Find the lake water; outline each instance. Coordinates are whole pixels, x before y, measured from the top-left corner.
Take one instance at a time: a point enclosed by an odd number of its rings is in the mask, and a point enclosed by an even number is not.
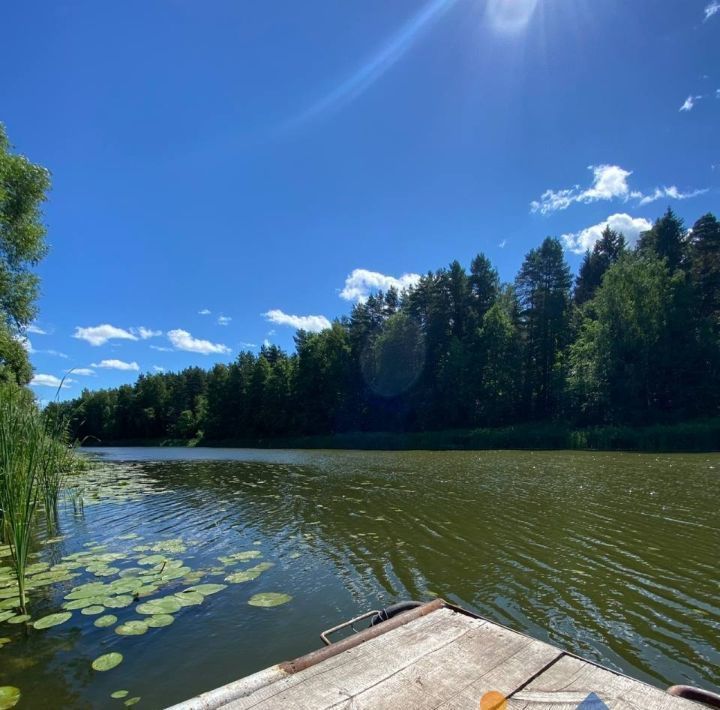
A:
[[[91,450],[101,457],[100,472],[89,476],[82,492],[66,498],[61,507],[59,538],[44,545],[40,535],[34,562],[68,565],[77,578],[41,585],[47,565],[38,566],[38,585],[29,595],[34,619],[58,611],[78,585],[155,575],[158,581],[138,603],[174,594],[199,583],[228,586],[172,613],[175,623],[134,636],[120,635],[114,629],[128,620],[149,618],[137,612],[138,602],[100,612],[117,616],[117,624],[98,629],[95,616],[76,610],[65,624],[42,630],[0,622],[0,636],[11,639],[0,651],[0,685],[14,685],[23,692],[18,708],[122,707],[127,698],[141,697],[137,708],[160,708],[320,646],[319,632],[359,613],[404,599],[428,600],[437,594],[494,620],[661,687],[682,682],[716,689],[720,684],[720,600],[718,594],[720,547],[720,455],[650,455],[564,452],[390,452],[116,448]],[[247,604],[254,595],[269,592],[291,595],[289,602],[268,609]],[[95,657],[117,651],[125,658],[115,669],[100,673],[90,667]],[[266,562],[252,580],[231,584],[225,578]],[[110,700],[116,690],[128,690],[125,699]]]

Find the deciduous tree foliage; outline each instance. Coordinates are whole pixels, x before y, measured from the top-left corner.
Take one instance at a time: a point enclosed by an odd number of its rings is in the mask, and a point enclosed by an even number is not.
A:
[[[0,123],[0,381],[13,381],[23,385],[30,381],[32,371],[25,350],[18,341],[36,314],[36,300],[38,289],[38,277],[31,270],[44,256],[47,250],[40,208],[50,184],[49,174],[47,170],[30,162],[26,157],[13,153],[4,126]]]
[[[361,431],[419,431],[455,428],[503,426],[530,421],[566,421],[582,424],[646,424],[717,415],[720,404],[720,226],[713,215],[704,215],[688,233],[670,209],[631,251],[622,235],[607,229],[582,264],[573,293],[571,275],[558,240],[549,238],[528,253],[513,284],[500,284],[497,273],[485,255],[477,255],[467,272],[458,262],[426,275],[405,292],[377,293],[353,307],[351,314],[320,333],[297,332],[292,355],[274,346],[240,354],[233,363],[216,365],[209,372],[193,367],[178,373],[142,375],[134,386],[85,393],[77,400],[59,405],[71,414],[76,435],[109,441],[175,437],[246,441],[286,436]]]

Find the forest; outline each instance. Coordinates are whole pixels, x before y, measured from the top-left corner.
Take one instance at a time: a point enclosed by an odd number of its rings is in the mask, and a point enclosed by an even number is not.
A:
[[[670,424],[717,416],[720,403],[720,224],[713,214],[704,215],[689,230],[669,208],[631,249],[622,234],[606,229],[573,278],[559,239],[548,238],[527,254],[513,283],[501,283],[490,261],[482,253],[473,259],[468,272],[458,261],[425,276],[412,289],[374,294],[326,330],[316,333],[297,331],[294,354],[266,345],[257,353],[241,352],[235,361],[205,370],[195,366],[176,373],[141,375],[134,385],[84,393],[75,400],[49,405],[71,420],[72,433],[82,441],[189,439],[217,442],[362,432],[416,432],[562,422],[573,426]]]

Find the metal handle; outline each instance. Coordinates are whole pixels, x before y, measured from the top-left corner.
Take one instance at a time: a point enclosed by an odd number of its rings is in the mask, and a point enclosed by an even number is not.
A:
[[[371,617],[379,613],[379,610],[373,610],[344,622],[321,633],[320,636],[323,642],[327,645],[331,645],[331,640],[327,637],[330,635],[349,626],[353,628],[353,631],[357,632],[353,625],[358,622]]]

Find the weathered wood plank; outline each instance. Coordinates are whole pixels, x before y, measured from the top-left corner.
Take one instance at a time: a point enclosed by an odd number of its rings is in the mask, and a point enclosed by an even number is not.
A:
[[[437,706],[437,710],[478,710],[481,698],[488,692],[497,691],[508,697],[517,689],[526,684],[528,680],[560,658],[563,652],[559,649],[539,641],[532,640],[504,662],[497,664],[486,673],[464,687],[458,687],[455,695]]]
[[[248,696],[232,702],[225,706],[228,710],[265,710],[269,708],[305,708],[313,710],[330,707],[357,694],[363,690],[379,683],[433,651],[453,643],[467,632],[469,622],[478,626],[485,626],[488,622],[475,620],[444,609],[407,624],[316,665],[279,681]]]
[[[509,698],[508,710],[575,710],[592,692],[612,710],[691,710],[699,705],[670,696],[660,690],[565,654],[559,649],[497,625],[443,608],[405,624],[290,675],[275,674],[259,683],[251,678],[245,694],[221,706],[226,710],[374,710],[388,708],[395,710],[478,710],[483,694],[496,690]]]
[[[700,708],[696,703],[669,695],[663,691],[641,682],[614,673],[571,656],[564,656],[524,688],[511,697],[508,706],[508,710],[575,710],[592,692],[611,710],[636,710],[648,708],[654,710],[688,710]]]
[[[491,690],[509,694],[561,655],[560,650],[498,626],[468,624],[468,632],[453,643],[426,655],[413,664],[378,684],[356,694],[351,698],[335,706],[339,710],[390,708],[394,710],[427,710],[445,708],[477,710],[483,694]]]

